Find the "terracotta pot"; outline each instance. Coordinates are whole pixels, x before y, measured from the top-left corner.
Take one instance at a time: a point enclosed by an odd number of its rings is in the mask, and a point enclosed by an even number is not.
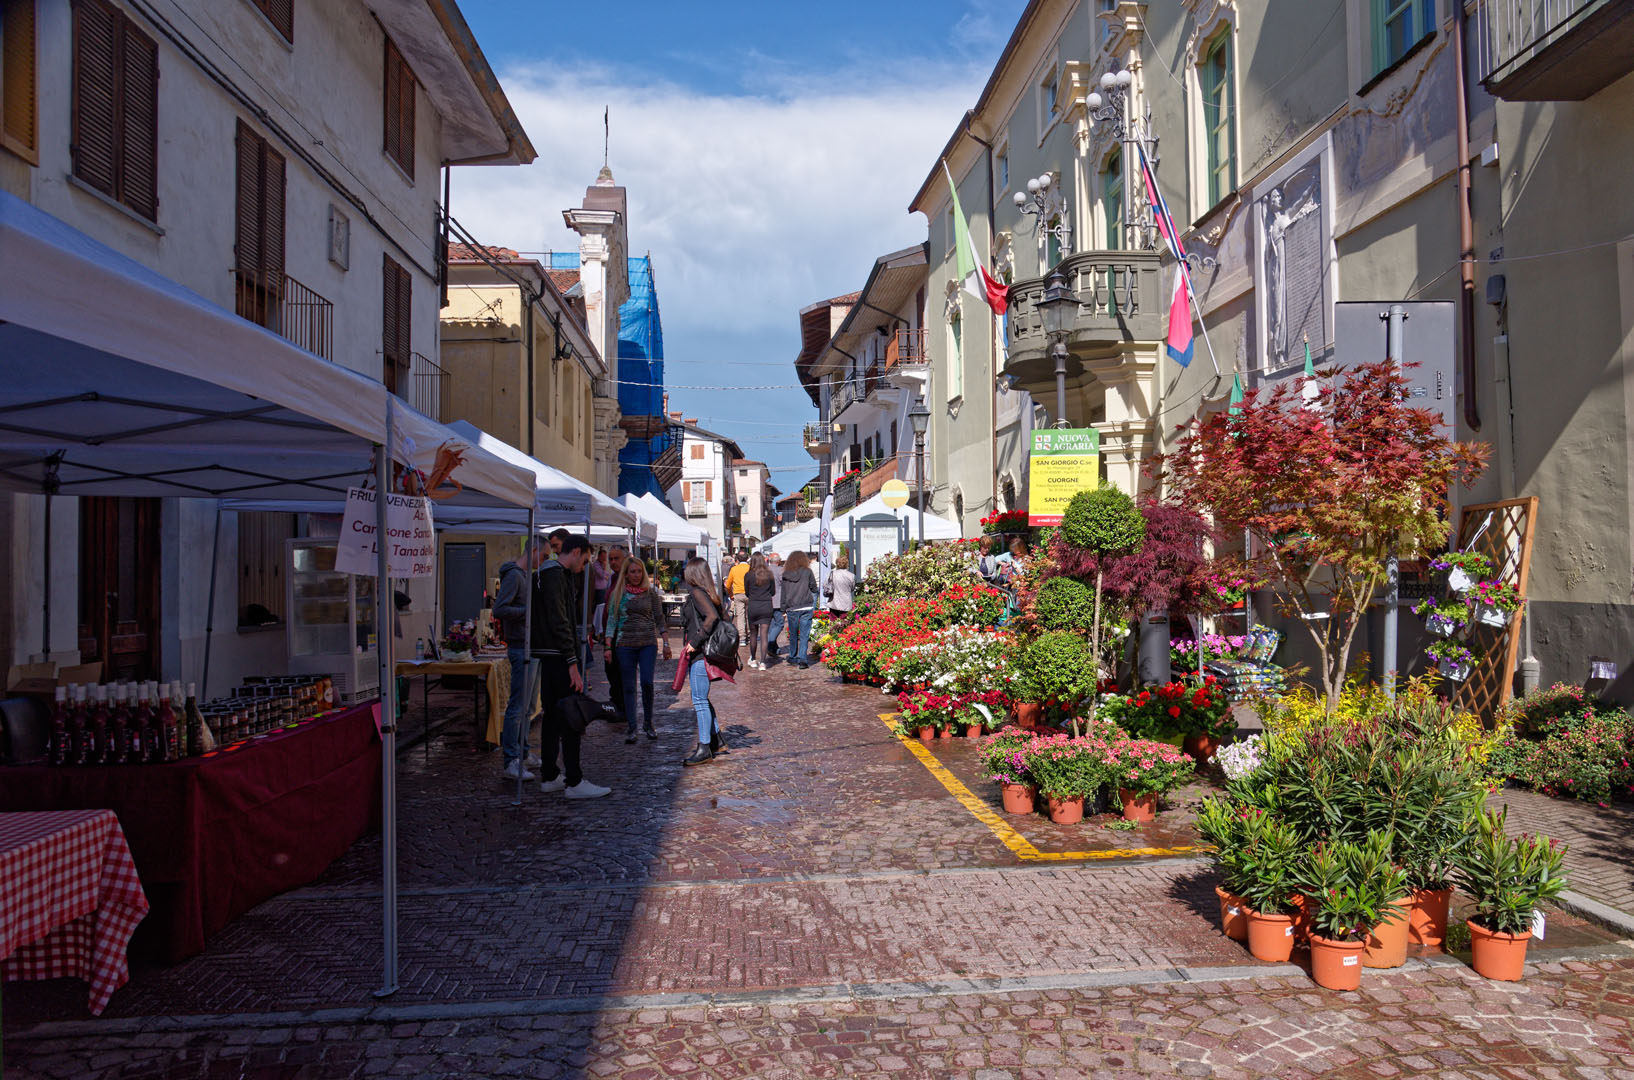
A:
[[[1292,916],[1295,942],[1308,942],[1312,936],[1311,915],[1308,907],[1309,898],[1302,894],[1295,894],[1289,900],[1294,909]]]
[[[1292,917],[1281,914],[1264,914],[1251,910],[1247,912],[1248,928],[1248,943],[1251,954],[1257,959],[1268,962],[1285,962],[1289,960],[1295,942]]]
[[[1050,818],[1052,822],[1063,824],[1070,824],[1079,822],[1083,820],[1084,801],[1083,797],[1061,798],[1047,796],[1046,799]]]
[[[945,726],[937,730],[937,737],[941,739],[953,739],[953,731],[951,726]]]
[[[1430,948],[1443,949],[1447,926],[1451,892],[1451,888],[1436,890],[1415,890],[1411,895],[1412,904],[1408,922],[1408,936],[1411,943]]]
[[[1203,734],[1191,734],[1185,736],[1182,743],[1182,750],[1194,759],[1198,765],[1203,765],[1211,758],[1219,746],[1220,741],[1216,736]]]
[[[965,736],[968,740],[978,740],[985,734],[985,730],[981,725],[966,725]]]
[[[929,743],[934,741],[937,737],[936,728],[927,726],[918,729],[918,737],[923,742]]]
[[[1035,792],[1029,785],[1005,783],[1001,785],[1004,809],[1006,813],[1023,815],[1035,813]]]
[[[1246,941],[1248,936],[1247,905],[1243,900],[1217,886],[1215,891],[1220,903],[1220,913],[1222,932],[1231,940]]]
[[[1022,702],[1016,704],[1018,725],[1025,730],[1034,730],[1040,725],[1043,708],[1042,704]]]
[[[1313,934],[1310,940],[1312,978],[1322,987],[1338,991],[1353,991],[1359,989],[1362,967],[1366,963],[1362,956],[1366,948],[1366,942],[1332,940]],[[1405,915],[1402,921],[1405,926]]]
[[[1364,966],[1372,968],[1392,968],[1401,966],[1405,962],[1409,928],[1409,914],[1412,903],[1410,895],[1394,902],[1391,907],[1395,909],[1394,917],[1386,919],[1371,929],[1364,940],[1362,962]]]
[[[1471,934],[1472,965],[1477,973],[1489,979],[1500,981],[1518,981],[1522,979],[1527,945],[1532,935],[1530,930],[1518,935],[1501,933],[1485,929],[1472,921],[1465,920]]]
[[[1119,794],[1122,805],[1122,812],[1124,819],[1139,822],[1149,822],[1155,820],[1159,795],[1153,794],[1138,796],[1120,787]]]

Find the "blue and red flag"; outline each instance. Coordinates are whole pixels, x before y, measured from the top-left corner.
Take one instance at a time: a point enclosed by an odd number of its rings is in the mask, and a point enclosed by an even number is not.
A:
[[[1140,147],[1140,161],[1143,179],[1151,205],[1155,223],[1160,233],[1177,258],[1176,271],[1170,307],[1167,337],[1167,350],[1170,357],[1183,367],[1189,366],[1194,354],[1189,267],[1182,241],[1159,188],[1144,149]]]

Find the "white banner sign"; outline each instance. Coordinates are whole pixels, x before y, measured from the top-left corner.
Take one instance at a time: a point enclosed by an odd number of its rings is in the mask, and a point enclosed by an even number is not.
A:
[[[387,494],[388,568],[390,577],[430,577],[435,575],[436,541],[429,499],[398,494]],[[373,577],[378,570],[376,494],[372,489],[350,488],[347,495],[334,568],[340,572]]]

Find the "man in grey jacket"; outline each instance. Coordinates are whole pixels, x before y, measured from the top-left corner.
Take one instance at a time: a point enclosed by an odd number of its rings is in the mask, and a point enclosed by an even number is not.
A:
[[[545,544],[535,539],[525,541],[521,561],[508,561],[501,566],[499,592],[492,609],[494,617],[500,621],[510,668],[510,693],[506,708],[501,738],[504,776],[515,779],[520,771],[524,780],[534,778],[526,767],[537,762],[522,762],[522,751],[526,744],[525,729],[527,703],[525,699],[527,662],[529,657],[527,627],[527,600],[531,574],[545,561],[549,553]]]

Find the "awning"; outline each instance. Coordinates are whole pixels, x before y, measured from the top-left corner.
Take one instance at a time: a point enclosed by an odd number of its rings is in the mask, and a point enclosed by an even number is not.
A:
[[[623,503],[630,509],[656,525],[656,541],[651,541],[662,547],[681,547],[702,548],[708,535],[707,531],[690,523],[649,492],[638,496],[630,494],[623,495]]]
[[[627,528],[636,526],[640,515],[595,488],[533,458],[516,448],[464,421],[454,421],[449,428],[476,446],[502,460],[533,474],[538,525],[549,528],[591,525]]]
[[[393,415],[393,456],[429,474],[441,449],[461,451],[465,458],[451,474],[478,504],[527,506],[533,499],[528,472],[485,451],[396,399],[378,382],[316,356],[163,277],[14,196],[0,192],[0,486],[19,491],[90,495],[333,499],[367,476],[374,444],[385,443],[388,407]]]

